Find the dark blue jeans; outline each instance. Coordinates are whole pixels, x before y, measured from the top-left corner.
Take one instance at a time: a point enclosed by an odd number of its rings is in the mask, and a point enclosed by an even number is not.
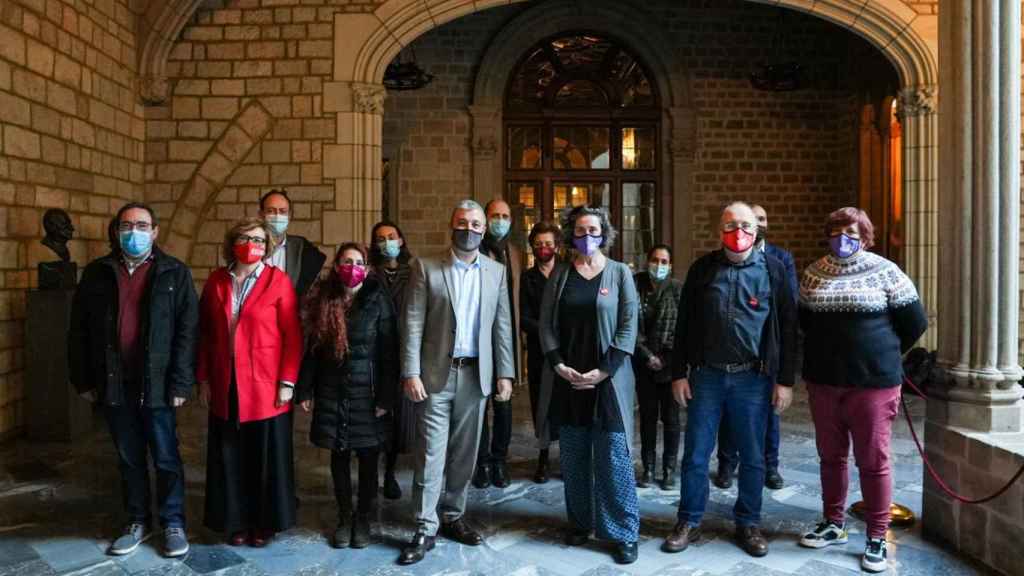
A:
[[[175,411],[171,408],[149,408],[133,405],[106,407],[105,413],[118,455],[125,509],[131,522],[139,522],[149,525],[151,517],[151,499],[147,453],[151,455],[156,473],[157,504],[161,527],[184,527],[184,476],[182,463],[178,448]]]
[[[731,472],[735,471],[739,463],[738,450],[730,432],[730,424],[724,417],[719,425],[717,458],[720,469],[724,467]],[[780,417],[775,413],[773,408],[769,405],[769,414],[765,439],[765,463],[768,470],[779,468],[780,428]]]
[[[730,374],[707,366],[693,370],[689,379],[693,398],[688,403],[683,457],[681,469],[681,499],[678,512],[678,521],[694,526],[699,525],[705,510],[709,494],[709,460],[715,446],[719,423],[724,416],[730,423],[740,456],[739,493],[734,509],[734,519],[738,526],[759,525],[765,472],[764,455],[765,429],[769,411],[769,401],[772,387],[768,377],[752,371]]]

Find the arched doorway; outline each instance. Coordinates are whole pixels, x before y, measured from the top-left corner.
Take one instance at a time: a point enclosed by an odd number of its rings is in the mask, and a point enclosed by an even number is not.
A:
[[[620,240],[613,249],[613,256],[638,269],[646,252],[659,238],[655,219],[660,162],[657,152],[661,125],[660,98],[646,68],[626,46],[600,33],[572,32],[545,39],[528,49],[510,74],[503,110],[504,158],[504,197],[513,207],[522,238],[539,219],[557,219],[563,208],[583,204],[601,205],[609,210],[613,225],[620,231]]]

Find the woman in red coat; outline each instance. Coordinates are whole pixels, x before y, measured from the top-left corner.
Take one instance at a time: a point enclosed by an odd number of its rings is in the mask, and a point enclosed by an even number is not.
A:
[[[260,219],[243,219],[225,235],[224,256],[229,265],[213,272],[206,283],[200,303],[200,333],[197,377],[202,400],[211,408],[209,416],[205,523],[208,528],[228,534],[231,545],[264,546],[274,533],[290,528],[295,522],[295,499],[291,415],[291,401],[302,357],[302,339],[296,294],[285,272],[264,264],[263,257],[273,252],[274,241],[267,225]]]

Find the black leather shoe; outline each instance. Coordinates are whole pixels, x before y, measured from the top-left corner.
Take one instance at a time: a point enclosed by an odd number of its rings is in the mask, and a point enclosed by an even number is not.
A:
[[[483,538],[466,524],[462,518],[448,523],[442,523],[440,530],[441,535],[450,540],[452,540],[468,546],[480,546],[483,542]]]
[[[765,486],[769,489],[774,490],[778,490],[784,487],[784,480],[777,468],[769,468],[766,473],[765,480]]]
[[[384,481],[382,489],[382,495],[389,500],[396,500],[401,498],[402,494],[401,488],[394,474],[395,473],[385,473]]]
[[[491,481],[493,486],[500,489],[507,488],[510,484],[510,480],[507,471],[506,466],[504,462],[497,462],[493,464],[491,472]]]
[[[645,467],[640,477],[636,483],[637,487],[644,488],[655,482],[654,481],[654,476],[653,467]]]
[[[630,564],[635,562],[638,557],[638,546],[637,542],[618,542],[612,556],[617,564]]]
[[[733,482],[732,477],[733,475],[731,470],[727,467],[719,466],[717,474],[713,477],[713,482],[715,486],[721,489],[727,489],[731,488]]]
[[[420,561],[425,557],[426,553],[434,548],[435,544],[435,537],[426,535],[421,532],[417,532],[411,541],[402,550],[398,559],[398,563],[402,565],[407,565],[416,563]]]
[[[538,484],[543,484],[549,482],[548,467],[547,462],[542,461],[539,462],[535,473],[533,477],[533,481]]]
[[[484,489],[489,487],[491,482],[490,468],[487,464],[477,466],[472,481],[472,485],[478,489]]]
[[[661,486],[662,489],[668,491],[676,489],[676,473],[675,469],[667,468],[663,470],[663,478]]]
[[[589,531],[573,528],[568,531],[565,536],[565,543],[569,546],[576,547],[581,546],[587,543],[589,539]]]

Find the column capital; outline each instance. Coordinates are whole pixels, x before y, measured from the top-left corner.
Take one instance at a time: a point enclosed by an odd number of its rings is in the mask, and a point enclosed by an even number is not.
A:
[[[697,149],[697,144],[695,139],[688,137],[676,137],[668,139],[667,144],[668,150],[674,161],[691,161],[695,158]]]
[[[386,98],[386,90],[384,86],[380,84],[374,84],[358,83],[352,82],[353,105],[354,111],[369,114],[383,114],[384,110],[384,102]]]
[[[896,116],[901,119],[932,114],[936,114],[938,107],[938,88],[934,85],[920,85],[901,89],[898,94]]]
[[[160,75],[158,76],[142,76],[137,79],[137,91],[143,104],[149,106],[158,106],[165,103],[170,94],[170,86],[168,77]]]

